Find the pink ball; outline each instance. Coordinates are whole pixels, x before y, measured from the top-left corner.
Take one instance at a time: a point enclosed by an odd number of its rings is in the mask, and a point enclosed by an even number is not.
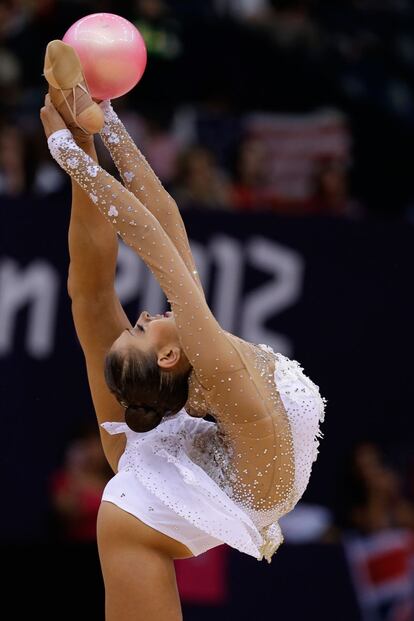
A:
[[[120,16],[109,13],[97,13],[86,16],[74,23],[64,35],[63,41],[75,48],[80,58],[87,83],[91,93],[95,99],[114,99],[127,93],[138,83],[144,72],[147,60],[147,53],[144,41],[140,33],[132,23]]]

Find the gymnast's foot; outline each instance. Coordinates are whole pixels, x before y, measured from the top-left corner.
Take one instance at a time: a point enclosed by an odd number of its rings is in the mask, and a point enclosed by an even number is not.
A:
[[[75,49],[59,40],[54,40],[49,43],[46,50],[44,68],[44,76],[49,84],[49,93],[51,101],[78,143],[91,141],[91,136],[101,130],[104,124],[103,112],[97,103],[91,97],[82,68],[79,57]]]

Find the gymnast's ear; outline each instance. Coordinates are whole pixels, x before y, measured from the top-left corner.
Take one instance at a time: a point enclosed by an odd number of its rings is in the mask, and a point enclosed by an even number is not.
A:
[[[167,370],[171,369],[176,366],[179,361],[181,357],[181,351],[179,346],[170,345],[162,348],[158,353],[158,365],[162,368]]]

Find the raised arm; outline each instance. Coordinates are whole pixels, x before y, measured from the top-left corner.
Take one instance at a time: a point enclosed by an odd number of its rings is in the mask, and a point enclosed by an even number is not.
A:
[[[229,339],[212,314],[200,289],[197,285],[174,244],[156,218],[131,192],[105,171],[77,145],[68,129],[54,132],[48,139],[48,144],[54,158],[88,194],[91,200],[102,213],[125,242],[133,248],[149,267],[162,288],[170,303],[174,314],[181,344],[186,355],[200,380],[207,388],[215,385],[216,376],[224,372],[230,372],[244,367],[244,363],[233,347]]]
[[[101,137],[122,177],[125,187],[135,195],[157,219],[172,241],[196,283],[202,291],[202,287],[191,251],[188,238],[184,224],[176,202],[166,190],[144,156],[135,144],[121,121],[114,110],[109,100],[105,100],[99,104],[104,113],[105,124],[100,133]]]
[[[89,197],[76,182],[72,179],[72,204],[68,239],[70,259],[68,282],[68,290],[71,300],[72,313],[76,332],[84,354],[91,395],[98,422],[98,427],[105,456],[115,473],[119,459],[125,447],[125,435],[110,436],[100,425],[101,422],[118,420],[124,422],[124,411],[107,387],[103,372],[105,354],[113,342],[125,328],[132,327],[122,308],[115,291],[114,284],[118,247],[117,234],[94,206]],[[92,159],[98,160],[92,137],[81,145]]]

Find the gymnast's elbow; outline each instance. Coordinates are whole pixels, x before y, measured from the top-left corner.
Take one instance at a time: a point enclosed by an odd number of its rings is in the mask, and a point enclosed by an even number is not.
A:
[[[66,284],[67,291],[69,298],[73,301],[93,301],[95,305],[107,303],[108,299],[112,299],[114,295],[114,277],[112,272],[102,270],[99,265],[96,269],[88,269],[88,272],[77,265],[70,264]]]

